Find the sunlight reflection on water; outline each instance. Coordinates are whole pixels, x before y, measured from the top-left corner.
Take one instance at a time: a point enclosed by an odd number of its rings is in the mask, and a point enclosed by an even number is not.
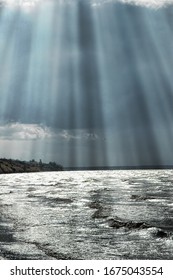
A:
[[[64,172],[21,174],[0,175],[0,216],[1,256],[8,259],[20,258],[27,259],[139,259],[172,259],[173,243],[172,239],[173,223],[172,215],[173,211],[172,170],[131,170],[127,171],[96,171]],[[118,228],[111,226],[111,222],[118,221],[128,221],[126,225]],[[150,227],[132,228],[129,225],[140,222],[145,223]],[[163,231],[159,236],[158,231]]]

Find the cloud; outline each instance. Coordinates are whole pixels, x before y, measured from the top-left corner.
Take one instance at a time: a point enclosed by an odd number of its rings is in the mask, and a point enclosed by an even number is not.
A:
[[[158,8],[164,6],[168,4],[173,4],[173,0],[0,0],[0,5],[18,6],[29,7],[33,7],[38,4],[42,4],[48,2],[59,3],[57,4],[76,3],[82,1],[90,2],[93,6],[95,6],[107,3],[115,2],[119,2],[137,5],[149,7],[153,7]]]
[[[11,124],[0,125],[0,139],[7,140],[38,140],[43,139],[52,138],[54,137],[54,133],[47,127],[44,127],[36,124],[32,124],[14,123],[9,123]]]
[[[158,8],[164,6],[168,4],[173,4],[173,0],[119,0],[120,2],[133,4],[137,5],[150,7],[154,7]]]
[[[125,4],[132,4],[140,6],[144,6],[148,7],[159,8],[166,5],[171,4],[173,4],[173,0],[90,0],[90,2],[91,2],[93,6],[95,6],[108,3],[112,3],[121,2]]]
[[[71,129],[67,130],[63,129],[54,130],[46,126],[41,125],[37,124],[27,124],[16,122],[14,123],[10,123],[2,125],[0,125],[0,140],[14,140],[12,141],[19,140],[42,140],[51,139],[62,140],[66,142],[73,141],[95,141],[101,138],[100,137],[95,131],[90,132],[89,130],[85,129],[79,129],[75,130]]]
[[[75,133],[73,133],[67,130],[62,130],[62,131],[58,133],[58,137],[62,138],[64,140],[68,141],[72,140],[76,140],[81,139],[81,134],[78,134],[78,135]]]
[[[99,139],[100,138],[98,134],[99,133],[93,132],[91,132],[86,129],[80,129],[76,130],[64,130],[58,133],[57,136],[58,137],[62,138],[67,141],[71,141],[72,140],[77,141],[75,140],[80,141],[95,141]]]

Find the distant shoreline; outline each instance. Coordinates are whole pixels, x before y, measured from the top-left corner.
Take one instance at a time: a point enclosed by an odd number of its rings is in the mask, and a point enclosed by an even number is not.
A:
[[[67,171],[87,171],[118,170],[146,170],[173,169],[173,165],[155,165],[127,166],[100,166],[80,167],[64,167],[61,165],[54,162],[44,163],[40,160],[39,162],[35,161],[34,159],[29,161],[16,160],[12,159],[0,158],[0,174],[22,173],[36,172]]]
[[[40,172],[59,171],[63,171],[63,166],[54,162],[44,163],[40,160],[39,162],[35,161],[34,159],[30,161],[25,161],[17,160],[2,158],[0,160],[0,174],[22,173],[36,172]]]
[[[164,166],[158,165],[154,165],[150,166],[145,165],[141,166],[108,166],[90,167],[64,167],[64,171],[87,171],[106,170],[104,171],[109,170],[144,170],[165,169],[173,169],[173,165],[162,165]]]

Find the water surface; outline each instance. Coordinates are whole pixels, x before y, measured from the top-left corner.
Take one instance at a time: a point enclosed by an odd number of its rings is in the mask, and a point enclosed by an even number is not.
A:
[[[173,170],[129,170],[127,171],[86,171],[19,174],[0,175],[0,259],[106,259],[173,259],[173,241],[172,237],[173,229]],[[126,223],[118,228],[114,224],[118,221]],[[132,227],[139,222],[144,224],[140,227]]]

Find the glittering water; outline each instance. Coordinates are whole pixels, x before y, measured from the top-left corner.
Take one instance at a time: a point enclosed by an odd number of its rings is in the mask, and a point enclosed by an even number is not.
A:
[[[173,170],[129,170],[127,171],[91,171],[40,173],[0,175],[0,259],[173,259],[173,240],[172,236],[173,230]],[[143,222],[149,226],[134,228],[127,225],[136,225],[137,222]],[[116,220],[127,222],[118,228],[112,225]]]

